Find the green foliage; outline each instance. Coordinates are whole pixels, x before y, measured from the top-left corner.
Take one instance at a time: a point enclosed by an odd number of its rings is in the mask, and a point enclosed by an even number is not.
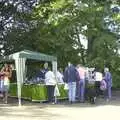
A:
[[[112,12],[110,8],[112,1],[98,0],[83,0],[76,2],[72,0],[67,1],[65,0],[54,0],[48,1],[44,1],[39,3],[32,11],[32,13],[16,13],[16,21],[22,21],[25,25],[24,29],[17,28],[13,27],[12,28],[5,38],[7,42],[6,47],[6,55],[20,50],[27,49],[57,56],[58,60],[59,67],[65,67],[68,61],[70,61],[75,64],[80,63],[93,67],[96,66],[102,70],[106,64],[109,66],[112,72],[113,76],[114,86],[118,81],[119,77],[119,67],[120,69],[119,60],[119,56],[117,52],[119,45],[117,40],[119,36],[115,34],[108,30],[109,23],[105,23],[104,17],[110,16],[118,25],[120,23],[119,14]],[[88,48],[89,49],[85,50],[82,44],[79,36],[80,34],[85,35],[88,41]],[[83,26],[87,26],[87,30],[83,30]],[[72,46],[76,46],[75,48]]]

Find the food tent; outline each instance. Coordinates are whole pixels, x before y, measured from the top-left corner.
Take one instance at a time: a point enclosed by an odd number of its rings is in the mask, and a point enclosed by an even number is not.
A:
[[[21,105],[21,87],[23,83],[23,82],[25,79],[25,68],[26,60],[29,59],[43,61],[52,62],[52,69],[56,76],[57,70],[57,58],[53,56],[48,55],[41,53],[31,51],[27,50],[23,50],[23,51],[18,52],[10,55],[6,57],[5,56],[3,61],[2,59],[1,62],[6,61],[15,61],[15,65],[17,78],[17,88],[18,102],[20,107]]]

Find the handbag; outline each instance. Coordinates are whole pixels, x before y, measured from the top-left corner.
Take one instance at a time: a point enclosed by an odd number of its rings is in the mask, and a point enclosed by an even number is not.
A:
[[[64,90],[68,90],[69,88],[67,83],[65,83],[64,88]]]
[[[54,96],[60,96],[60,91],[59,93],[58,85],[56,85],[54,91]]]
[[[102,80],[100,84],[100,90],[105,91],[107,89],[107,85],[105,81],[106,80]]]

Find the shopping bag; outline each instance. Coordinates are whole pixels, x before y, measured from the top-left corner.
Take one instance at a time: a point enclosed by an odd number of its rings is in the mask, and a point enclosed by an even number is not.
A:
[[[105,91],[107,89],[107,85],[105,81],[106,80],[102,80],[100,84],[100,90]]]
[[[60,96],[60,91],[59,93],[58,85],[56,85],[54,91],[54,96]]]
[[[68,90],[69,88],[67,83],[65,83],[64,88],[64,90]]]

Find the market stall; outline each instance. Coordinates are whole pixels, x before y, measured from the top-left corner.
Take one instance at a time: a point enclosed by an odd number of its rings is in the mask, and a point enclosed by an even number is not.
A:
[[[35,84],[37,85],[33,84],[35,85],[22,85],[21,94],[21,98],[26,99],[32,101],[37,101],[42,102],[47,101],[47,93],[46,86],[43,84]],[[67,97],[67,92],[68,91],[64,90],[64,86],[63,84],[61,85],[59,84],[58,86],[60,94],[60,96],[57,96],[57,99],[66,99]],[[10,96],[15,97],[17,96],[17,84],[11,84],[10,89]]]
[[[21,106],[21,98],[22,96],[30,98],[28,97],[31,97],[35,88],[39,88],[38,87],[37,85],[33,87],[34,86],[28,85],[23,85],[24,79],[25,81],[26,69],[25,71],[26,60],[29,59],[41,61],[45,61],[53,63],[52,64],[52,69],[55,75],[56,75],[57,71],[57,58],[53,56],[47,55],[40,53],[27,50],[23,50],[25,51],[21,51],[10,55],[6,57],[5,56],[3,60],[1,60],[1,62],[6,61],[13,61],[15,62],[15,66],[17,78],[17,84],[15,85],[10,85],[15,87],[11,88],[13,87],[10,88],[13,89],[17,91],[16,96],[17,94],[18,98],[19,106]],[[42,86],[42,84],[40,87],[41,90]],[[38,96],[39,91],[37,94]],[[44,86],[43,88],[45,88]],[[23,91],[25,92],[22,92]],[[21,94],[22,93],[24,94]],[[41,95],[40,96],[41,98]]]

